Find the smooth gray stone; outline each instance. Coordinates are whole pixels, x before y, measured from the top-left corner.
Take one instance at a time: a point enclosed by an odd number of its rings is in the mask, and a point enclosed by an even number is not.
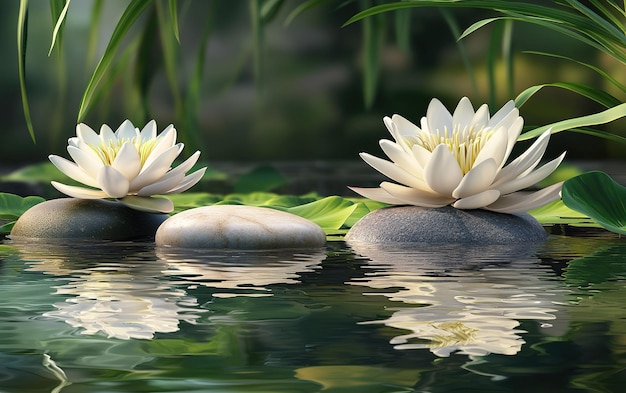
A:
[[[450,243],[491,244],[509,244],[540,241],[547,239],[547,231],[531,216],[527,214],[505,214],[492,212],[484,210],[461,210],[448,206],[440,208],[425,208],[413,206],[393,206],[379,209],[368,214],[355,224],[345,237],[345,242],[390,243],[429,243],[433,244]]]
[[[160,226],[156,234],[155,241],[158,246],[166,246],[186,248],[219,249],[243,249],[247,250],[313,248],[325,247],[326,238],[322,229],[316,223],[290,213],[268,208],[237,205],[213,205],[186,210],[171,217]]]
[[[91,200],[71,198],[61,198],[43,202],[34,206],[28,210],[17,220],[10,234],[10,239],[17,240],[38,238],[43,239],[72,239],[124,241],[122,240],[153,239],[157,229],[169,216],[165,214],[143,212],[129,208],[118,202],[97,199]]]

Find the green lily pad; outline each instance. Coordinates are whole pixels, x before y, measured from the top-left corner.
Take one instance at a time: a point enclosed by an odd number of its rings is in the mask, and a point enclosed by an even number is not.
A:
[[[316,223],[326,231],[339,229],[344,225],[358,206],[358,204],[337,196],[330,196],[314,202],[285,209],[291,213],[306,218]]]
[[[22,197],[14,194],[6,193],[0,193],[0,220],[7,220],[0,227],[0,234],[9,234],[16,220],[26,211],[37,204],[45,201],[45,199],[41,197],[35,196]]]
[[[570,208],[588,216],[593,219],[599,224],[606,229],[621,234],[626,234],[626,188],[614,181],[610,176],[603,172],[597,171],[591,171],[568,180],[563,184],[562,191],[563,203]]]

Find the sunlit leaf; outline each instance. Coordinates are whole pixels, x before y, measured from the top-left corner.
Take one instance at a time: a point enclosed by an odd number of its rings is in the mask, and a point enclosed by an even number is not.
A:
[[[18,62],[18,74],[23,112],[29,133],[33,142],[36,142],[34,128],[32,122],[26,88],[26,76],[25,71],[27,36],[28,14],[28,0],[20,0],[20,4],[17,23],[17,40]]]
[[[55,26],[53,32],[52,40],[48,55],[49,57],[52,52],[58,39],[60,46],[62,37],[62,28],[64,24],[65,19],[71,0],[66,0],[64,6],[59,10],[61,4],[63,4],[63,0],[51,0],[51,10],[53,14],[57,18],[55,22]]]
[[[521,134],[518,140],[526,140],[537,137],[550,128],[552,134],[571,129],[608,123],[624,117],[626,116],[626,103],[621,104],[606,110],[595,114],[569,119],[543,126]],[[602,136],[602,134],[598,132],[598,136]]]
[[[524,103],[536,93],[545,87],[555,87],[565,89],[573,92],[588,98],[599,103],[608,108],[611,108],[618,105],[623,102],[601,89],[594,88],[594,87],[583,83],[567,82],[556,82],[554,83],[548,83],[529,87],[517,96],[515,100],[517,107],[521,107]]]
[[[562,200],[558,199],[545,205],[527,212],[534,217],[537,221],[543,225],[548,225],[565,224],[574,226],[595,227],[599,227],[599,224],[598,224],[586,215],[571,209],[563,204]]]
[[[622,234],[626,234],[626,188],[614,181],[610,176],[603,172],[597,171],[592,171],[575,177],[565,182],[562,191],[563,203],[570,208],[588,216],[595,220],[603,227],[611,231]]]
[[[359,205],[337,196],[330,196],[308,204],[286,209],[289,212],[308,219],[316,223],[325,230],[333,230],[341,228]]]

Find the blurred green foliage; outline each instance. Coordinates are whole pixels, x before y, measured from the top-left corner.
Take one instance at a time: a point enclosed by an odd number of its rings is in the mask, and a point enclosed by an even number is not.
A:
[[[174,122],[185,144],[201,149],[205,160],[246,161],[333,159],[356,159],[359,151],[377,151],[377,140],[388,136],[381,118],[397,112],[418,123],[431,97],[438,97],[449,106],[465,94],[475,102],[488,102],[494,110],[517,93],[534,86],[546,86],[535,93],[521,111],[528,125],[537,126],[599,112],[624,97],[623,47],[609,41],[610,52],[589,44],[576,35],[576,26],[566,35],[546,23],[528,23],[522,11],[538,6],[559,10],[557,17],[570,17],[559,3],[545,0],[523,6],[523,2],[466,1],[462,2],[416,1],[398,3],[370,0],[338,2],[319,0],[297,1],[265,0],[233,1],[217,0],[131,0],[108,2],[101,0],[30,2],[2,2],[4,37],[15,37],[15,20],[23,20],[21,54],[17,54],[15,40],[3,39],[0,48],[6,60],[0,67],[0,98],[5,113],[4,137],[12,142],[0,145],[0,156],[5,163],[41,161],[50,153],[62,154],[66,139],[73,135],[77,118],[97,129],[101,123],[116,124],[128,118],[139,125],[154,117],[162,129]],[[570,159],[626,158],[623,146],[580,134],[564,133],[552,139],[551,152],[567,150]],[[574,9],[577,18],[619,40],[624,31],[623,4],[593,0],[589,6],[593,13]],[[23,73],[36,144],[31,142],[20,99],[19,68]],[[626,135],[623,119],[601,127],[611,135]],[[345,23],[360,12],[372,14],[342,28]],[[604,92],[585,96],[581,91]],[[506,14],[508,6],[519,14]],[[389,7],[381,13],[373,12],[382,7]]]

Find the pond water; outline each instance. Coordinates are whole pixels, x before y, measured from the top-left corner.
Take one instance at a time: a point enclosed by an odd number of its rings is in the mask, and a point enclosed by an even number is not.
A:
[[[6,241],[0,252],[0,393],[27,392],[73,393],[78,392],[599,392],[620,392],[626,383],[626,242],[616,236],[552,236],[543,244],[500,246],[419,245],[378,247],[330,241],[324,250],[276,252],[190,251],[157,248],[151,243],[16,244]]]

